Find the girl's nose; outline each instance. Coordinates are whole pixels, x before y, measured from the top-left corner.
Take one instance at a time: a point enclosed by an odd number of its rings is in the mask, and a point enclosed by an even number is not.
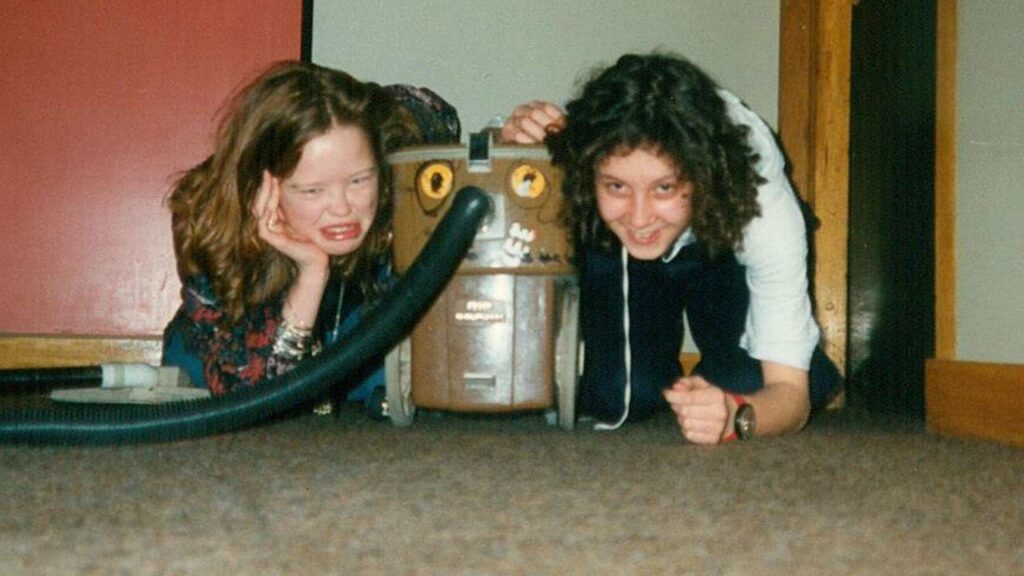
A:
[[[650,218],[650,211],[649,200],[645,194],[641,193],[635,193],[631,200],[630,224],[635,227],[642,227],[648,225]]]
[[[351,210],[350,205],[345,190],[341,189],[331,190],[329,197],[329,201],[327,209],[332,215],[343,216],[347,215]]]

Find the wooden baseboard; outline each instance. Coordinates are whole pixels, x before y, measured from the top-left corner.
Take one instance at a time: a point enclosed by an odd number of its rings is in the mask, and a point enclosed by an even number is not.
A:
[[[159,337],[115,338],[32,336],[10,336],[0,335],[0,369],[97,365],[106,362],[139,362],[159,365],[162,349],[162,342]],[[689,374],[700,359],[697,353],[682,353],[680,359],[685,373]],[[841,402],[829,408],[841,407]]]
[[[162,340],[158,337],[116,338],[30,336],[8,336],[0,335],[0,369],[46,367],[87,366],[110,362],[140,362],[155,365],[159,364],[162,348]]]
[[[1024,447],[1024,365],[969,362],[929,359],[926,364],[925,383],[925,410],[928,429],[935,433],[956,436],[978,438]]]

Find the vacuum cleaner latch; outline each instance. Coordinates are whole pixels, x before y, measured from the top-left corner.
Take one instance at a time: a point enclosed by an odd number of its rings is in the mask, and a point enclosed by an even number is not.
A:
[[[470,133],[469,138],[467,170],[472,173],[488,173],[492,171],[491,161],[492,133],[489,131]]]

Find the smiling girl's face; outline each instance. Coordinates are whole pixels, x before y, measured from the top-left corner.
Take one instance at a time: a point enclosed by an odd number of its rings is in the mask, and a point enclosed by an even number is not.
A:
[[[608,155],[596,166],[595,179],[598,211],[603,221],[620,240],[631,256],[641,260],[653,260],[665,254],[680,235],[688,229],[692,220],[692,206],[693,184],[682,177],[681,171],[673,160],[656,149],[639,147],[634,149]]]
[[[367,136],[361,128],[354,126],[336,126],[305,144],[300,160],[292,174],[281,181],[280,214],[295,238],[311,242],[329,255],[342,256],[355,252],[362,243],[377,213],[379,189],[378,168]]]

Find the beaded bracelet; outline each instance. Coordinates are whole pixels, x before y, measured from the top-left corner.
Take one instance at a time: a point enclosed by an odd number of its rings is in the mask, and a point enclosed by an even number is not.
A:
[[[312,329],[292,324],[286,320],[282,320],[277,330],[273,351],[276,354],[284,356],[291,359],[298,360],[303,358],[312,350]]]

